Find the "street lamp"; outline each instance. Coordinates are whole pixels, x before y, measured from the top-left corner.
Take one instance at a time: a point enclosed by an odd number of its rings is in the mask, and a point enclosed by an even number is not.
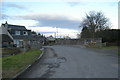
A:
[[[55,34],[55,38],[58,38],[58,27],[53,27],[56,29]]]
[[[57,37],[58,39],[58,27],[56,27]]]

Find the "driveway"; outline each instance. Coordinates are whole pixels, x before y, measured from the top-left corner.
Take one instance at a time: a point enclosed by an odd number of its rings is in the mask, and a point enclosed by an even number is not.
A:
[[[47,46],[43,47],[45,48],[44,56],[39,60],[32,66],[17,78],[118,78],[118,56],[116,54],[112,54],[112,55],[108,53],[107,54],[92,50],[87,49],[83,47],[79,47],[60,45],[57,45],[53,46]]]

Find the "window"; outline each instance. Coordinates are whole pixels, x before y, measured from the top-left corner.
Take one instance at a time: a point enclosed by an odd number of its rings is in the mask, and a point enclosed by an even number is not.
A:
[[[20,35],[20,31],[15,31],[15,35]]]
[[[23,35],[28,35],[28,33],[29,32],[25,31],[24,30]]]
[[[14,45],[15,43],[16,47],[19,47],[19,43],[20,45],[19,40],[14,40]]]

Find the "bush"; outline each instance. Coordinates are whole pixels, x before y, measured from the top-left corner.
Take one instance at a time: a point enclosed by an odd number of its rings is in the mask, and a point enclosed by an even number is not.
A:
[[[2,55],[8,55],[17,54],[21,52],[22,51],[18,48],[2,48]]]

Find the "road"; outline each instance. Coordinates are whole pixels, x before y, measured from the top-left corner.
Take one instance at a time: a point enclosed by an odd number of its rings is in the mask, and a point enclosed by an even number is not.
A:
[[[32,66],[17,78],[118,78],[118,59],[117,55],[115,55],[107,53],[95,52],[97,51],[87,49],[83,47],[65,46],[55,45],[57,46],[46,46],[45,49],[44,56],[39,60]]]

